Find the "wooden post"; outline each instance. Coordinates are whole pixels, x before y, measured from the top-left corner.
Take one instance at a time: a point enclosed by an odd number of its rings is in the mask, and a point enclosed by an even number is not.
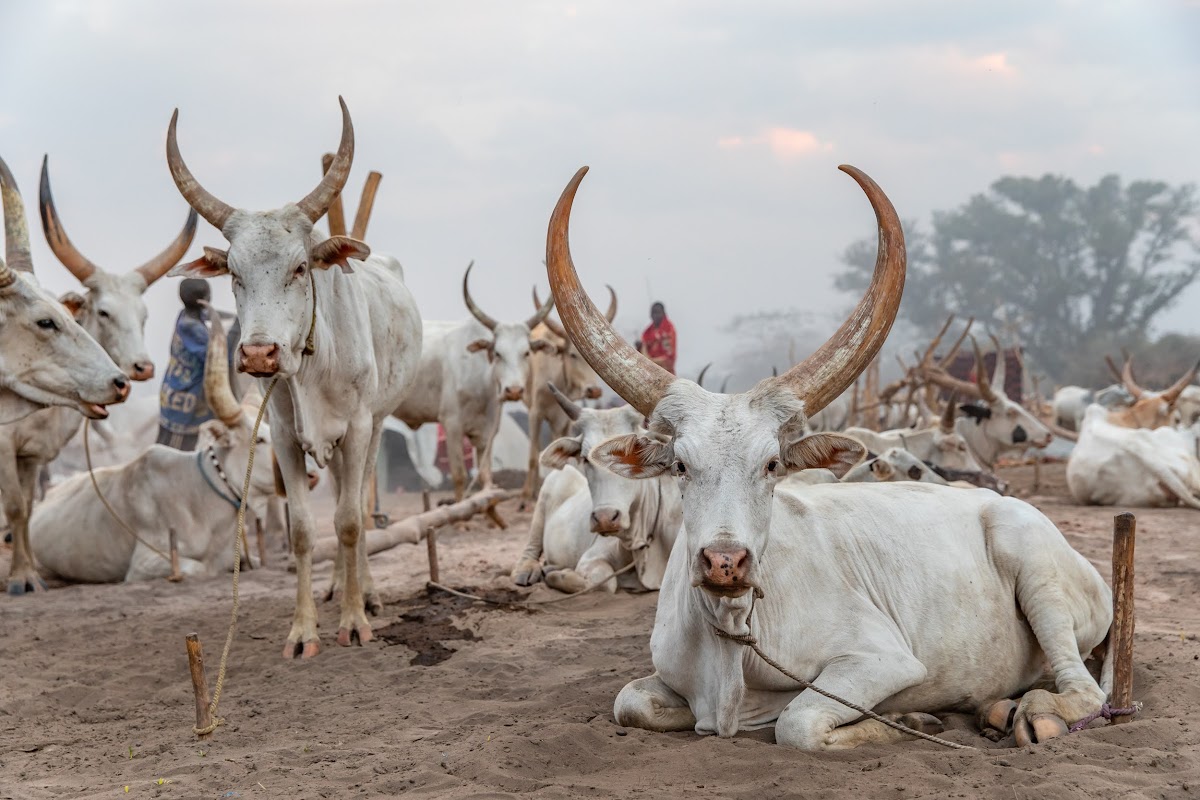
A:
[[[171,572],[167,580],[173,582],[179,582],[183,580],[183,576],[180,569],[180,563],[177,542],[177,535],[174,529],[169,531],[169,551]]]
[[[347,233],[342,199],[340,192],[334,198],[327,213],[327,218],[331,236],[343,236]],[[322,158],[322,175],[327,174],[335,155],[327,152]]]
[[[210,700],[209,691],[205,674],[202,650],[201,644],[196,633],[188,633],[185,638],[191,678],[193,686],[196,708],[196,728],[203,729],[211,725]],[[196,734],[201,741],[211,737],[211,733]]]
[[[1127,512],[1116,516],[1114,520],[1112,567],[1113,602],[1113,622],[1110,634],[1113,638],[1114,668],[1113,691],[1110,705],[1115,708],[1128,708],[1133,706],[1133,644],[1135,624],[1134,609],[1134,563],[1136,520],[1133,514]],[[1114,716],[1111,723],[1118,724],[1128,720],[1129,716]]]
[[[428,561],[429,566],[430,582],[440,583],[439,567],[436,543],[436,529],[431,528],[428,532],[426,539]],[[422,490],[422,496],[424,511],[429,512],[432,507],[430,494],[428,489]]]
[[[366,180],[352,229],[352,239],[365,240],[366,231],[378,188],[382,178],[381,172],[371,171]]]

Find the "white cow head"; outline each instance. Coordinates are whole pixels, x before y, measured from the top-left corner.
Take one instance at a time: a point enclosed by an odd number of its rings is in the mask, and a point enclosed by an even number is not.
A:
[[[601,398],[603,392],[601,382],[595,371],[583,357],[568,336],[562,326],[551,317],[547,317],[543,323],[556,338],[553,342],[556,348],[556,353],[561,362],[563,383],[560,389],[565,396],[572,399],[584,398],[593,400]],[[605,315],[609,323],[613,322],[618,311],[617,297],[611,285],[606,285],[610,294],[610,303]],[[534,308],[542,307],[535,287],[533,294]]]
[[[232,286],[241,325],[241,344],[236,357],[237,370],[259,377],[292,377],[298,370],[315,314],[311,272],[337,266],[345,272],[354,271],[349,259],[364,260],[371,252],[365,243],[340,235],[323,240],[314,234],[313,224],[327,212],[331,203],[345,185],[353,161],[354,135],[352,123],[346,104],[340,99],[342,114],[342,138],[336,156],[318,186],[302,200],[273,211],[251,212],[233,208],[206,191],[194,178],[180,155],[176,138],[177,110],[168,129],[167,154],[172,176],[181,194],[197,212],[221,231],[230,245],[228,251],[205,247],[202,259],[178,267],[170,274],[210,277],[231,274]]]
[[[675,476],[682,493],[692,583],[717,596],[740,597],[758,584],[759,565],[771,532],[774,486],[791,471],[826,467],[840,477],[866,454],[862,445],[846,436],[824,433],[804,437],[805,414],[818,411],[836,397],[866,368],[885,340],[899,306],[905,273],[904,243],[900,223],[892,204],[873,181],[854,167],[842,166],[866,192],[879,222],[879,252],[868,292],[836,334],[813,355],[778,377],[765,379],[746,394],[716,395],[685,379],[678,379],[639,353],[614,330],[585,295],[571,259],[567,235],[571,205],[586,168],[579,171],[566,188],[551,219],[547,245],[549,277],[565,330],[603,380],[648,419],[648,431],[615,437],[590,450],[589,459],[627,478],[648,478],[668,473]]]
[[[494,380],[503,401],[521,401],[530,374],[532,353],[540,351],[554,351],[554,345],[543,339],[531,337],[531,331],[543,322],[553,306],[553,297],[525,322],[500,322],[485,313],[473,300],[469,291],[469,275],[473,266],[473,260],[468,266],[463,278],[463,293],[464,301],[474,318],[491,332],[491,338],[481,338],[470,343],[466,348],[471,352],[485,352],[491,364]]]
[[[90,418],[101,419],[108,415],[105,406],[121,402],[128,396],[131,384],[101,347],[76,321],[64,305],[38,286],[34,277],[24,206],[17,185],[5,163],[0,159],[0,192],[3,196],[6,260],[0,259],[0,385],[13,394],[0,403],[7,421],[13,421],[41,406],[65,406],[74,408]]]
[[[167,248],[148,262],[127,273],[115,274],[99,268],[71,243],[60,220],[51,191],[47,155],[42,164],[39,204],[44,233],[53,252],[87,290],[86,295],[72,293],[61,298],[80,323],[100,344],[127,376],[137,381],[150,380],[156,373],[143,339],[147,310],[142,297],[148,287],[164,275],[184,256],[194,237],[197,223],[196,211],[190,209],[183,230]]]
[[[631,508],[640,488],[637,484],[601,466],[590,457],[594,449],[614,437],[634,435],[642,431],[644,418],[640,413],[628,406],[605,410],[584,409],[561,393],[553,383],[550,388],[562,409],[572,421],[572,435],[554,440],[541,454],[541,463],[548,468],[560,469],[568,463],[574,463],[586,478],[592,499],[591,531],[603,535],[614,535],[627,540],[631,521]]]
[[[1004,390],[1006,374],[1005,359],[999,342],[993,337],[997,355],[994,373],[990,381],[987,376],[983,357],[975,338],[971,336],[976,358],[976,380],[982,404],[963,404],[960,408],[998,452],[1014,448],[1023,449],[1028,447],[1043,448],[1049,445],[1053,439],[1053,435],[1047,427],[1021,405],[1009,399]]]
[[[956,431],[956,412],[958,408],[956,401],[956,393],[952,392],[944,408],[937,427],[934,431],[933,445],[937,450],[937,458],[931,458],[931,462],[948,469],[979,472],[984,470],[971,451],[967,441]]]
[[[1171,425],[1175,422],[1175,410],[1182,394],[1189,386],[1196,375],[1198,364],[1185,372],[1183,376],[1164,391],[1151,391],[1140,386],[1134,378],[1132,368],[1132,357],[1127,357],[1121,375],[1124,386],[1133,399],[1129,407],[1111,411],[1108,418],[1110,423],[1121,427],[1154,429]]]

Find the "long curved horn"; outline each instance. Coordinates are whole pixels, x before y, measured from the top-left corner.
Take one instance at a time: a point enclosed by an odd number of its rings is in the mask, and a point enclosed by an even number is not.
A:
[[[997,337],[989,332],[989,336],[992,341],[996,354],[996,358],[991,383],[994,391],[998,391],[1007,397],[1006,384],[1006,356],[1003,348]]]
[[[344,188],[348,178],[352,164],[354,151],[354,129],[347,106],[343,98],[338,96],[342,114],[342,132],[339,147],[331,165],[316,188],[296,204],[314,223],[326,214],[332,202]]]
[[[174,241],[165,249],[153,258],[137,268],[136,271],[141,274],[148,286],[162,277],[183,258],[192,242],[197,228],[198,216],[195,209],[190,209],[184,226]]]
[[[955,430],[955,419],[957,408],[957,392],[952,390],[949,395],[946,406],[940,418],[939,423],[941,431],[946,434],[952,434]]]
[[[221,422],[231,427],[239,422],[243,416],[241,407],[233,393],[230,385],[227,354],[226,334],[219,313],[212,312],[210,316],[210,330],[204,370],[204,386],[205,396],[210,408]]]
[[[97,271],[98,267],[78,250],[69,239],[58,215],[53,198],[48,170],[48,153],[43,160],[39,190],[39,207],[44,233],[52,251],[59,260],[76,279],[83,283]]]
[[[465,304],[472,315],[482,324],[490,330],[494,332],[499,323],[482,311],[475,303],[471,297],[468,284],[469,280],[469,275],[473,267],[473,259],[469,264],[464,274],[463,283],[463,295]]]
[[[584,292],[572,260],[569,244],[569,225],[571,208],[580,183],[589,169],[582,166],[568,183],[558,201],[549,222],[547,238],[547,267],[549,282],[565,329],[580,352],[602,380],[644,416],[649,416],[663,395],[675,380],[673,375],[641,354],[617,333]]]
[[[696,381],[697,385],[703,388],[703,384],[705,376],[711,366],[713,362],[710,361],[704,366],[698,375]]]
[[[33,272],[29,236],[24,207],[19,188],[6,163],[0,158],[0,193],[2,197],[5,235],[5,257],[7,264],[6,270],[18,272]],[[11,278],[5,286],[11,285],[16,276],[11,274]]]
[[[1135,399],[1141,399],[1146,392],[1146,390],[1139,386],[1134,379],[1132,367],[1132,356],[1127,355],[1121,374],[1123,384]]]
[[[542,322],[558,337],[569,341],[567,334],[560,324],[552,318],[548,316]],[[532,290],[533,305],[535,309],[540,309],[542,305],[535,285]]]
[[[865,192],[876,214],[879,233],[877,256],[872,279],[866,293],[849,317],[832,337],[814,353],[775,380],[792,391],[805,403],[805,414],[815,414],[843,392],[872,361],[885,341],[897,314],[902,295],[906,272],[906,253],[901,223],[891,202],[871,178],[855,167],[842,165],[838,168],[851,176]]]
[[[1191,367],[1180,379],[1162,393],[1161,397],[1170,404],[1174,404],[1178,399],[1183,390],[1192,382],[1196,375],[1198,367],[1200,369],[1200,362]]]
[[[618,305],[617,296],[612,286],[606,283],[606,287],[610,294],[610,303],[608,309],[606,310],[605,317],[610,324],[614,321],[618,311]]]
[[[527,327],[532,330],[547,319],[547,316],[553,308],[554,304],[554,298],[552,294],[545,303],[540,306],[533,316],[524,321]]]
[[[167,143],[167,158],[170,171],[177,188],[188,204],[218,230],[223,230],[226,222],[235,209],[217,198],[201,186],[187,167],[181,155],[177,141],[177,131],[178,109],[174,110],[168,130]]]
[[[1106,354],[1104,357],[1105,362],[1113,378],[1119,383],[1123,383],[1123,377],[1120,369],[1116,365],[1110,354]]]
[[[582,410],[580,406],[569,398],[558,389],[553,382],[547,382],[547,385],[551,392],[554,398],[562,409],[572,421],[578,420],[581,415]]]
[[[986,373],[984,358],[977,341],[973,335],[970,336],[976,359],[976,383],[978,387],[981,399],[989,403],[996,402],[997,398],[991,386]]]

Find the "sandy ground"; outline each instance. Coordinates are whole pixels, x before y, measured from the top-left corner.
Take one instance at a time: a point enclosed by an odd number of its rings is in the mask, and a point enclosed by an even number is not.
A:
[[[331,642],[337,619],[332,604],[320,605],[325,650],[312,662],[284,662],[280,657],[294,598],[294,580],[282,560],[242,577],[242,614],[220,711],[229,723],[203,744],[192,735],[193,705],[183,640],[189,630],[200,633],[213,681],[230,608],[228,579],[124,586],[70,586],[23,598],[0,598],[0,798],[116,797],[249,798],[437,797],[442,798],[557,797],[890,797],[1088,798],[1200,796],[1200,515],[1188,510],[1143,510],[1138,514],[1136,692],[1145,712],[1127,725],[1094,728],[1029,750],[986,741],[962,718],[950,718],[948,737],[983,749],[958,753],[921,741],[820,756],[775,747],[771,730],[726,739],[619,729],[610,717],[613,698],[625,682],[650,672],[648,641],[656,595],[586,596],[535,613],[486,608],[442,596],[432,603],[423,588],[427,573],[424,549],[404,545],[371,560],[387,606],[375,625],[381,639],[364,647],[338,648]],[[508,588],[507,573],[525,538],[528,516],[506,504],[507,532],[478,521],[439,537],[443,581],[458,586]],[[1061,465],[1043,468],[1043,486],[1032,492],[1030,467],[1010,469],[1003,476],[1054,520],[1077,548],[1108,576],[1113,509],[1077,507],[1067,501]],[[391,511],[415,510],[415,497],[385,502]],[[320,586],[328,582],[329,563],[316,570]]]

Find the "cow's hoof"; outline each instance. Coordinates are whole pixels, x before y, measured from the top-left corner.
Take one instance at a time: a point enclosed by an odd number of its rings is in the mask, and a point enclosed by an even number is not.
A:
[[[901,715],[895,721],[909,728],[928,735],[935,735],[943,732],[945,728],[941,720],[934,716],[926,713],[913,712]]]
[[[522,559],[513,569],[511,573],[511,578],[516,585],[524,587],[530,586],[541,581],[543,576],[541,563],[535,559]]]
[[[348,647],[356,642],[360,645],[373,640],[373,632],[370,626],[360,624],[352,628],[344,627],[339,628],[337,635],[337,642],[339,646]]]
[[[1028,718],[1018,717],[1015,722],[1014,728],[1017,746],[1024,747],[1031,744],[1039,744],[1068,733],[1068,727],[1063,719],[1054,714],[1044,713],[1037,713]]]
[[[44,580],[36,576],[10,578],[7,585],[8,594],[12,596],[22,596],[27,593],[47,591],[48,587]]]
[[[366,612],[373,616],[379,616],[383,610],[383,604],[378,594],[373,593],[364,596],[364,603]]]
[[[981,706],[977,716],[977,722],[984,736],[993,741],[1000,741],[1011,733],[1016,712],[1018,707],[1016,702],[1011,699],[1003,699]]]
[[[283,653],[283,657],[287,660],[291,660],[298,657],[305,661],[318,655],[320,651],[320,644],[318,639],[306,642],[293,642],[289,641],[285,646]]]

